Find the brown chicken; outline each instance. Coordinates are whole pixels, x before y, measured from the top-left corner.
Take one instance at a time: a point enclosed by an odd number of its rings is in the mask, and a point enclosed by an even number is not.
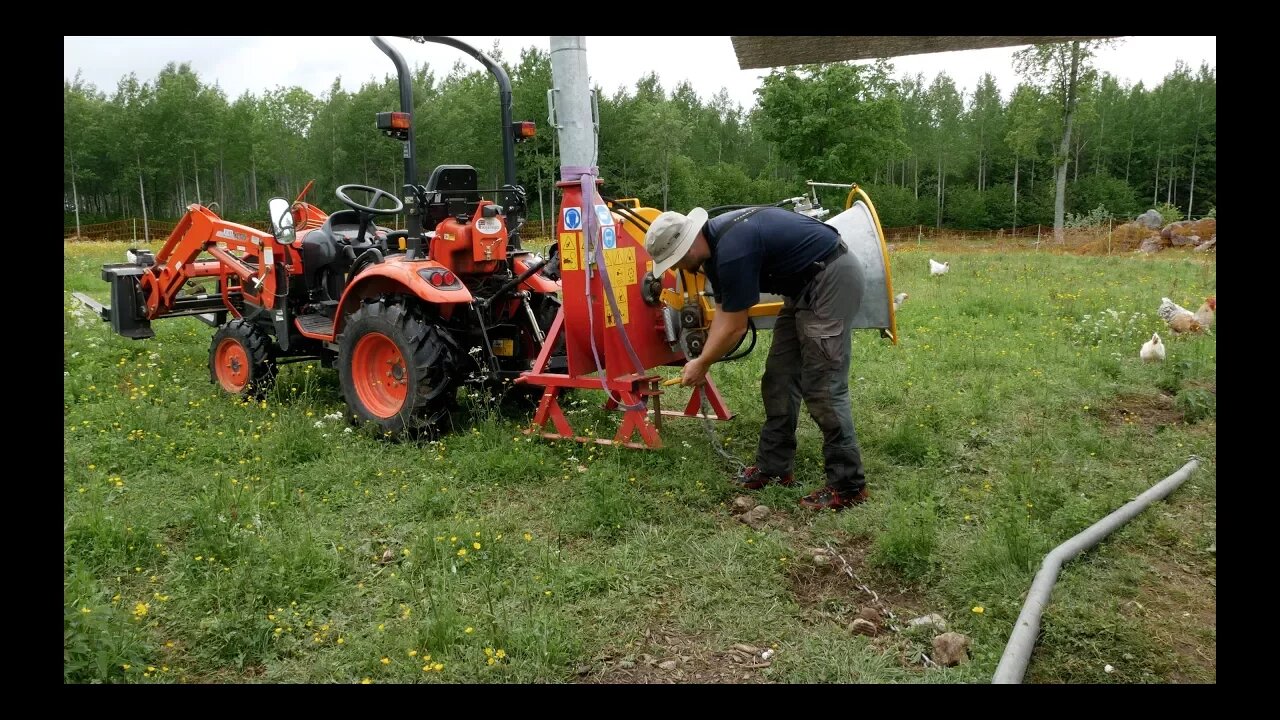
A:
[[[1206,297],[1204,302],[1194,315],[1195,320],[1202,328],[1207,329],[1213,325],[1215,320],[1216,306],[1216,296]]]
[[[1157,312],[1175,334],[1195,333],[1203,330],[1203,326],[1192,312],[1182,307],[1165,297],[1159,307]]]

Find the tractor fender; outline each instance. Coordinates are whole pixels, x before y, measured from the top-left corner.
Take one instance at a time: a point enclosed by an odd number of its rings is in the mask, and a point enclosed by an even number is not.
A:
[[[551,280],[538,272],[522,283],[521,287],[537,294],[552,294],[561,291],[561,282]],[[513,258],[514,271],[517,276],[522,274],[535,262],[533,254],[524,254]]]
[[[434,261],[420,262],[405,262],[393,256],[385,262],[367,268],[352,281],[343,293],[334,322],[334,339],[338,337],[348,315],[356,310],[364,299],[385,294],[399,294],[414,295],[426,302],[436,305],[470,304],[474,297],[459,280],[454,288],[442,288],[433,286],[419,273],[423,270],[448,270],[444,266]]]

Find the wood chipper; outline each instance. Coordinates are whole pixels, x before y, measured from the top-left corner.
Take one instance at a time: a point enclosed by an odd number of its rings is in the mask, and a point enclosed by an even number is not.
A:
[[[661,210],[603,197],[595,161],[595,128],[582,37],[552,37],[553,90],[549,91],[550,124],[558,130],[563,157],[559,187],[563,194],[553,257],[558,263],[563,289],[561,314],[557,317],[533,369],[518,381],[542,389],[542,395],[529,432],[548,438],[645,448],[661,448],[660,430],[665,416],[725,420],[733,417],[710,375],[705,386],[696,388],[682,412],[661,408],[662,378],[652,370],[663,365],[679,366],[700,354],[716,310],[712,291],[701,274],[669,271],[656,278],[644,244],[645,231]],[[855,185],[843,185],[850,189],[845,211],[827,221],[839,230],[848,248],[863,264],[867,290],[853,327],[877,329],[897,342],[887,247],[871,200]],[[622,419],[613,437],[584,437],[573,430],[558,400],[565,388],[600,389],[606,393],[606,408],[622,410]],[[782,297],[765,296],[749,312],[751,342],[745,350],[731,352],[725,359],[741,358],[754,348],[757,329],[766,329],[782,307]],[[824,183],[810,183],[811,199],[802,196],[777,202],[812,215],[821,212],[814,187]],[[551,349],[563,343],[566,367],[560,372],[551,367]],[[747,206],[711,208],[711,214]]]
[[[419,185],[416,164],[411,73],[401,54],[380,37],[371,40],[394,62],[399,78],[401,112],[378,113],[375,128],[404,143],[404,196],[364,185],[342,185],[335,193],[347,209],[328,214],[310,203],[276,198],[269,201],[270,233],[222,219],[207,207],[193,203],[158,253],[130,250],[126,263],[103,266],[102,278],[110,284],[111,306],[105,306],[78,292],[75,297],[98,312],[122,336],[138,339],[153,337],[152,320],[194,315],[217,328],[208,353],[211,379],[230,394],[258,397],[270,386],[280,363],[313,360],[337,369],[350,418],[396,434],[439,430],[461,386],[525,393],[512,382],[538,358],[544,367],[563,368],[563,353],[546,335],[558,313],[560,283],[543,272],[548,260],[521,247],[520,234],[526,211],[525,191],[516,183],[514,143],[534,135],[533,122],[513,122],[511,84],[504,69],[479,51],[450,37],[413,37],[416,42],[439,42],[465,51],[484,64],[498,80],[505,184],[489,191],[479,188],[477,170],[467,165],[440,165]],[[405,212],[408,228],[396,231],[375,224],[376,218]]]

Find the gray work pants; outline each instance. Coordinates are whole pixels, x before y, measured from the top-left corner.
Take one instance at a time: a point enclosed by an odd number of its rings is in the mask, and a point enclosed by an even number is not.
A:
[[[797,298],[787,297],[774,326],[773,339],[761,385],[766,419],[760,435],[756,464],[764,474],[780,476],[792,472],[796,445],[796,430],[800,403],[803,398],[810,414],[823,433],[826,485],[842,494],[855,493],[865,485],[865,476],[852,416],[849,383],[852,320],[856,316],[865,287],[861,265],[852,253],[845,253],[814,277]]]

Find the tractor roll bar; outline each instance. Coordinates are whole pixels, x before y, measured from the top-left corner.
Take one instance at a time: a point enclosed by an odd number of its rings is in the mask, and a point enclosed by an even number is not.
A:
[[[463,51],[477,59],[495,76],[499,87],[501,118],[504,183],[512,188],[513,194],[517,183],[515,165],[515,139],[513,133],[513,94],[509,76],[503,68],[486,55],[475,48],[454,38],[442,36],[398,36],[423,44],[430,42],[444,44]],[[411,75],[403,56],[379,36],[371,36],[372,41],[393,61],[397,70],[402,112],[410,115],[410,127],[408,133],[408,152],[405,158],[405,171],[406,185],[416,188],[418,183],[416,168]],[[421,236],[421,225],[419,217],[411,213],[408,228],[410,237]],[[518,234],[511,238],[516,247],[520,246]],[[509,223],[509,230],[515,230]]]

